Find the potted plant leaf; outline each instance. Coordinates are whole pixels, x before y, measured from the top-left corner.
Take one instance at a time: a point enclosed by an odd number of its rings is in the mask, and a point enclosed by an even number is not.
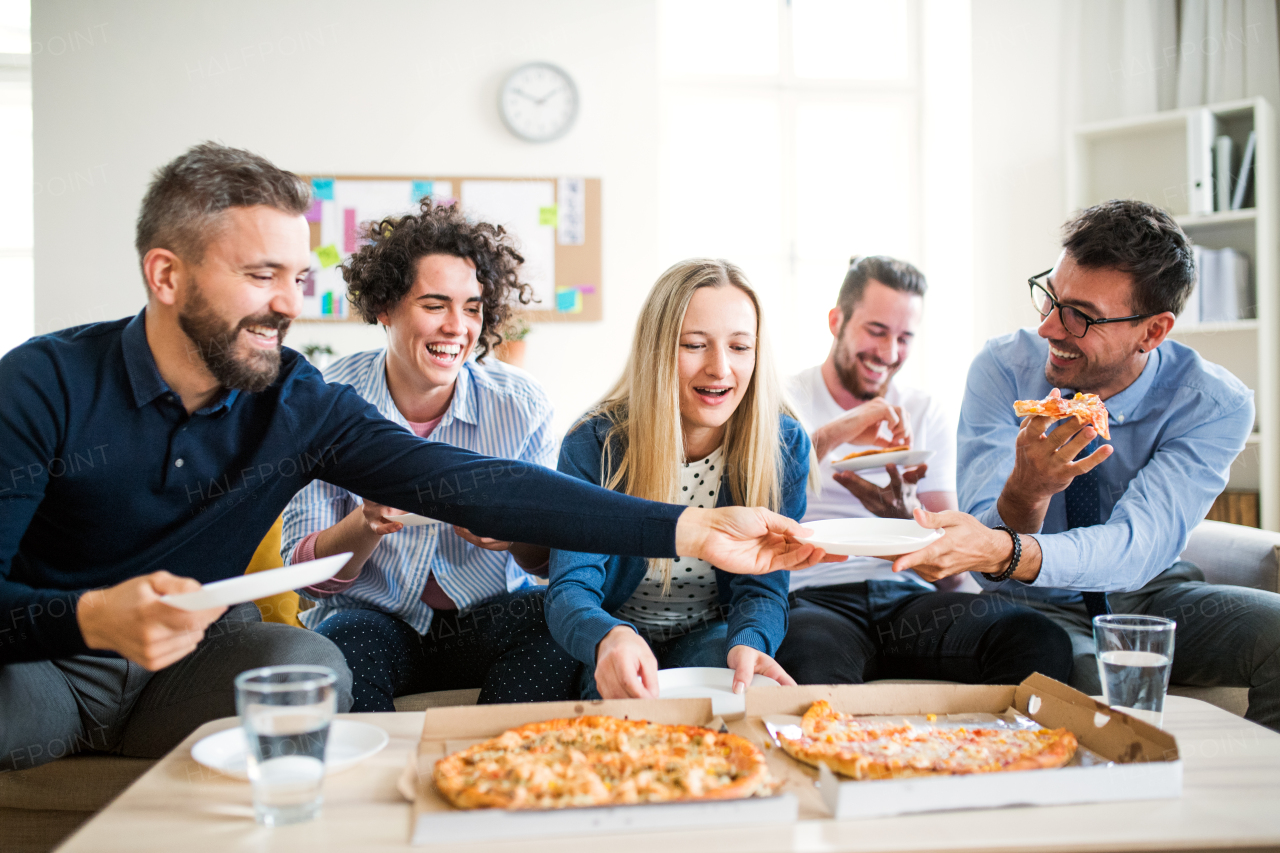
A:
[[[531,330],[531,326],[524,317],[514,313],[503,328],[503,339],[495,349],[495,353],[499,360],[516,367],[523,368],[526,348],[526,338]]]
[[[325,370],[333,358],[335,352],[331,346],[327,344],[308,343],[300,348],[301,353],[320,371]]]

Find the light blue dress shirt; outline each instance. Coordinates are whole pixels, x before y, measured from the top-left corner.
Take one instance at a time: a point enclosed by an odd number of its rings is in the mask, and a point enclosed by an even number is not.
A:
[[[1102,524],[1067,530],[1065,492],[1053,496],[1037,539],[1043,553],[1040,575],[1029,585],[1010,580],[997,585],[974,573],[986,589],[1019,588],[1016,595],[1061,603],[1079,602],[1079,590],[1136,591],[1176,561],[1191,533],[1226,485],[1231,464],[1243,448],[1254,423],[1253,392],[1224,368],[1206,361],[1188,346],[1167,340],[1151,353],[1143,373],[1125,390],[1107,400],[1113,455],[1098,466]],[[1045,398],[1053,388],[1045,376],[1049,344],[1029,328],[989,341],[970,367],[959,423],[958,440],[958,492],[960,508],[991,527],[1002,523],[996,503],[1015,464],[1015,442],[1021,424],[1011,405],[1017,400]],[[1075,390],[1061,389],[1064,397]]]
[[[317,606],[300,614],[301,622],[313,628],[335,611],[360,608],[393,613],[425,635],[434,610],[420,600],[430,572],[460,610],[503,593],[535,584],[532,577],[520,569],[508,552],[493,552],[467,543],[446,524],[407,527],[382,539],[365,564],[358,578],[337,595],[316,598]],[[553,409],[542,388],[530,375],[488,358],[485,365],[469,360],[459,372],[452,402],[429,439],[493,456],[523,461],[553,467],[558,452],[551,424]],[[305,535],[331,527],[362,503],[358,495],[316,479],[293,499],[284,513],[282,551],[286,564]],[[335,362],[323,374],[328,383],[350,385],[386,418],[409,430],[408,422],[396,407],[386,382],[386,350],[358,353]]]

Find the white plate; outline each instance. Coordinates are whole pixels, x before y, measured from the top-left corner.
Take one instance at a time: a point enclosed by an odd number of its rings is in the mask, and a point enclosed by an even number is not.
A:
[[[912,519],[852,518],[805,522],[803,526],[814,531],[812,535],[799,541],[814,545],[833,555],[885,557],[910,553],[925,547],[944,535],[940,530],[928,530]]]
[[[883,467],[892,464],[902,468],[916,466],[928,460],[936,453],[932,450],[905,450],[886,453],[872,454],[842,461],[833,461],[833,469],[840,471],[857,471],[866,469]]]
[[[325,751],[326,775],[343,771],[372,756],[385,747],[389,739],[387,733],[379,727],[367,723],[345,720],[334,720],[331,724]],[[203,765],[233,778],[247,780],[247,747],[243,728],[238,726],[206,737],[196,743],[191,749],[192,759]]]
[[[401,514],[386,516],[388,520],[398,522],[407,527],[412,527],[439,524],[444,523],[439,520],[412,513]]]
[[[196,592],[161,596],[161,600],[177,608],[193,611],[220,606],[230,606],[309,586],[330,579],[345,565],[352,556],[350,551],[328,557],[206,584]]]
[[[659,670],[658,675],[660,698],[711,698],[713,714],[721,715],[741,713],[745,712],[745,696],[734,694],[732,690],[734,670],[716,667],[687,667]],[[757,673],[750,684],[754,688],[779,686],[778,681]]]

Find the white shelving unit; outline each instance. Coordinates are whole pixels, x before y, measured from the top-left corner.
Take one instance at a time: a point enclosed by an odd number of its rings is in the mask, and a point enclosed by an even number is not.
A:
[[[1210,105],[1221,132],[1231,136],[1238,150],[1242,150],[1250,130],[1256,130],[1252,202],[1246,209],[1191,214],[1192,187],[1189,181],[1189,126],[1202,108],[1168,111],[1142,117],[1110,121],[1079,127],[1069,139],[1068,203],[1071,212],[1112,198],[1138,198],[1169,211],[1194,243],[1211,249],[1231,247],[1249,255],[1257,293],[1257,319],[1176,325],[1170,337],[1196,349],[1207,359],[1227,368],[1254,390],[1257,413],[1256,430],[1233,465],[1228,489],[1259,491],[1261,527],[1280,532],[1280,246],[1275,112],[1266,100],[1259,98]]]

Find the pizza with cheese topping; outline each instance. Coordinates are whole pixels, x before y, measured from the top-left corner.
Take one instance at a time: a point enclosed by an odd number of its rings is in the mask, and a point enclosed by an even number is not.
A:
[[[1079,744],[1069,729],[1023,729],[948,727],[915,727],[908,724],[882,724],[835,712],[827,701],[817,701],[803,715],[800,738],[778,737],[785,752],[811,766],[826,765],[833,771],[857,780],[885,779],[1054,768],[1065,765],[1073,756]]]
[[[762,751],[745,738],[696,726],[657,724],[605,716],[585,716],[572,719],[557,719],[523,725],[437,761],[433,774],[436,788],[458,808],[548,809],[625,804],[730,799],[773,795],[774,788]]]
[[[1072,399],[1061,398],[1059,390],[1055,389],[1043,400],[1023,400],[1014,402],[1014,409],[1016,417],[1025,417],[1033,415],[1047,416],[1059,419],[1075,417],[1080,425],[1091,425],[1102,439],[1110,439],[1108,413],[1105,404],[1097,394],[1076,393]]]

